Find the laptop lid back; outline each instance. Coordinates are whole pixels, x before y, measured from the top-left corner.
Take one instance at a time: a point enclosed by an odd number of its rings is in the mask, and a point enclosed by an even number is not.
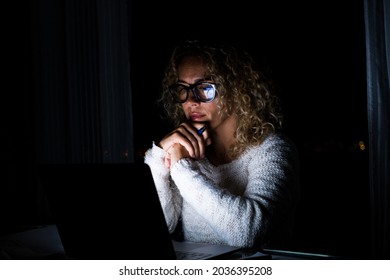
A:
[[[106,164],[56,164],[40,165],[39,173],[65,252],[70,259],[127,259],[131,260],[166,259],[176,259],[176,257],[149,167],[144,163]]]

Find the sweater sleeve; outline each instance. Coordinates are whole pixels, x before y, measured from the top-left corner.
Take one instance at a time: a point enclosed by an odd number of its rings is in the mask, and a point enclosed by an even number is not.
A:
[[[177,186],[184,200],[190,204],[206,221],[217,235],[221,237],[227,244],[244,247],[250,247],[264,244],[268,239],[271,219],[283,219],[275,214],[283,211],[292,193],[287,189],[294,188],[296,171],[292,166],[295,165],[293,151],[286,143],[270,140],[264,142],[261,147],[253,149],[252,156],[245,158],[249,162],[243,163],[248,166],[247,173],[241,176],[247,176],[247,183],[245,192],[241,195],[234,195],[200,173],[196,161],[189,159],[182,159],[175,164],[171,170],[171,175]]]
[[[181,210],[182,202],[182,198],[178,190],[174,185],[170,178],[170,174],[169,170],[165,166],[164,161],[165,155],[165,151],[153,143],[152,147],[146,151],[144,161],[150,168],[164,214],[166,222],[168,226],[169,231],[172,233],[175,229],[179,219]]]

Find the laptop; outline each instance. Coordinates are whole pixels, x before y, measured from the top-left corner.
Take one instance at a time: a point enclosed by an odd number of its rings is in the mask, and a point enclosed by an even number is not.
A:
[[[44,164],[38,166],[38,174],[47,198],[51,212],[59,234],[65,253],[69,259],[81,260],[85,259],[92,260],[122,259],[133,260],[217,259],[240,250],[239,247],[177,241],[173,240],[168,230],[149,166],[143,163],[100,163],[96,164]]]

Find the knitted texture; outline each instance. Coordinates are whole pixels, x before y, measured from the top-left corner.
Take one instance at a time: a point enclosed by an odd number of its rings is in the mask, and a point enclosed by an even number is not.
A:
[[[244,247],[262,247],[268,244],[281,244],[290,237],[293,225],[295,208],[299,198],[299,175],[298,156],[294,144],[287,138],[281,134],[272,134],[261,145],[249,148],[237,159],[227,164],[215,166],[206,159],[194,160],[190,158],[184,158],[175,163],[170,171],[165,167],[164,162],[165,151],[153,143],[151,148],[145,154],[145,162],[150,167],[169,230],[173,232],[181,217],[184,238],[191,241],[230,245]]]

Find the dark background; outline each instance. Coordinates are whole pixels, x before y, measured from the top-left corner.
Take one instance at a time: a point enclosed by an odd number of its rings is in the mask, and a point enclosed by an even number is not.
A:
[[[136,160],[142,160],[141,153],[166,132],[167,125],[160,117],[156,101],[164,68],[171,50],[178,41],[189,38],[207,38],[239,44],[252,53],[256,59],[272,76],[280,88],[282,100],[286,116],[286,130],[297,145],[301,158],[302,198],[296,228],[296,243],[292,249],[355,258],[366,258],[370,247],[370,219],[368,173],[368,151],[360,149],[359,142],[367,143],[366,81],[363,6],[362,1],[315,1],[307,3],[296,3],[280,1],[241,1],[237,3],[200,1],[175,5],[162,0],[155,3],[139,1],[128,3],[128,45],[133,116],[134,151]],[[52,16],[52,22],[63,22],[63,8],[66,1],[55,2],[55,13],[42,1],[30,1],[24,8],[14,7],[15,17],[11,24],[9,46],[19,51],[12,50],[12,61],[10,71],[13,91],[9,93],[11,113],[5,118],[7,124],[8,183],[2,196],[1,212],[3,220],[2,232],[9,232],[21,227],[50,222],[50,217],[41,188],[37,185],[34,165],[37,160],[37,136],[36,123],[38,91],[37,68],[35,62],[40,55],[35,52],[35,42],[45,36],[36,21],[43,21]],[[62,50],[65,43],[60,38],[51,50]],[[50,65],[43,64],[39,69],[49,69]],[[62,39],[63,28],[56,35]],[[45,30],[56,29],[46,25]]]
[[[362,1],[318,1],[312,4],[275,1],[259,1],[255,4],[250,1],[242,1],[238,4],[216,4],[212,1],[201,1],[194,5],[167,5],[166,3],[154,4],[152,9],[147,5],[133,4],[132,39],[131,49],[132,59],[132,83],[134,90],[134,100],[144,101],[151,106],[159,93],[159,84],[165,64],[174,45],[180,40],[190,38],[211,39],[238,44],[252,53],[263,68],[269,71],[281,89],[286,114],[286,125],[297,140],[310,142],[331,140],[340,141],[353,141],[365,136],[366,128],[366,110],[364,26]],[[143,120],[147,120],[146,115],[155,111],[143,110],[144,106],[139,106]]]

